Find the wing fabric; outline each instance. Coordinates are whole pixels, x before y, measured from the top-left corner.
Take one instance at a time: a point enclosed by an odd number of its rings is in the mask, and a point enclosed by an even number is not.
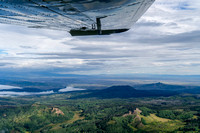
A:
[[[69,31],[72,29],[93,29],[98,27],[93,25],[97,25],[97,18],[101,18],[101,30],[122,29],[130,29],[132,25],[139,19],[152,4],[155,0],[0,0],[0,23],[9,24],[22,25],[34,28],[43,28],[59,30],[64,30]]]

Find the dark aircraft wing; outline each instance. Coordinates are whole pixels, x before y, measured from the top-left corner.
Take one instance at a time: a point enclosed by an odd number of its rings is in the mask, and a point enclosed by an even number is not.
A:
[[[73,36],[80,35],[103,35],[107,34],[118,33],[126,31],[131,28],[131,27],[145,12],[152,4],[156,0],[0,0],[0,23],[9,24],[23,25],[32,28],[42,28],[58,30],[62,30],[69,31]]]

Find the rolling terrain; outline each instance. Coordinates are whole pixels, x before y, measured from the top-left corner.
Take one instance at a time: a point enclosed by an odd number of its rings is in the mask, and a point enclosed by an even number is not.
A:
[[[52,133],[63,133],[67,132],[72,133],[79,133],[83,132],[90,133],[98,132],[107,133],[111,133],[152,132],[200,132],[200,97],[196,94],[182,94],[174,91],[160,90],[143,90],[139,89],[137,90],[130,86],[126,85],[127,86],[113,86],[99,90],[88,90],[76,91],[61,93],[57,93],[45,95],[38,95],[18,97],[0,97],[0,132],[22,132],[37,133],[41,132]]]

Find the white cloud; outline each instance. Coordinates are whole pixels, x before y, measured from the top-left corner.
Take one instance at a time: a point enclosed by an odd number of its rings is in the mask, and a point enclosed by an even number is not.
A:
[[[7,91],[0,91],[0,97],[4,97],[17,96],[21,96],[36,95],[40,95],[53,94],[54,92],[52,89],[51,91],[39,92],[36,93],[32,92],[21,92]]]
[[[4,90],[13,89],[23,89],[20,87],[13,86],[7,85],[0,85],[0,90]]]
[[[59,92],[66,92],[75,91],[84,90],[86,89],[76,88],[75,88],[71,86],[67,86],[67,87],[59,90]]]

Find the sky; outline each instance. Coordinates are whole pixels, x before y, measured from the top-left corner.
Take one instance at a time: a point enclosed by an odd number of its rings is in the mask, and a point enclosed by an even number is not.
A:
[[[133,25],[131,29],[128,32],[106,36],[73,37],[68,33],[64,31],[60,31],[40,29],[33,29],[19,26],[0,24],[0,72],[20,72],[23,76],[23,72],[46,72],[54,74],[87,74],[91,75],[95,74],[163,74],[186,75],[200,75],[200,0],[157,0],[137,23]]]

